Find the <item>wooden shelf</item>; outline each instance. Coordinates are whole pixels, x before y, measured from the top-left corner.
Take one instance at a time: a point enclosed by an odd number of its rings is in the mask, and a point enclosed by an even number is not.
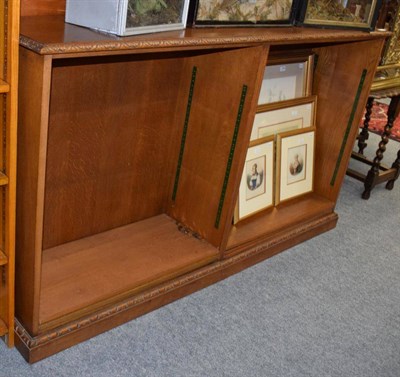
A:
[[[313,28],[287,27],[255,28],[187,28],[183,30],[132,36],[120,37],[110,34],[100,33],[90,29],[70,24],[64,22],[65,16],[46,16],[23,17],[21,23],[21,36],[20,41],[21,45],[40,54],[53,54],[55,59],[59,55],[77,53],[93,53],[100,52],[104,55],[108,52],[136,50],[149,51],[178,49],[194,47],[197,49],[202,48],[214,48],[228,45],[233,46],[253,45],[267,42],[271,44],[328,43],[342,41],[359,41],[390,36],[390,32],[380,32],[368,33],[351,30],[318,29],[317,34]]]
[[[387,33],[367,33],[350,30],[330,30],[307,28],[199,28],[122,38],[67,24],[62,16],[35,16],[22,18],[19,80],[22,84],[19,96],[19,128],[16,284],[17,347],[30,362],[34,362],[213,283],[292,246],[333,228],[338,220],[334,210],[358,128],[358,123]],[[259,93],[268,59],[276,53],[290,53],[293,49],[314,52],[318,57],[313,70],[313,93],[317,98],[314,192],[290,201],[233,226],[231,222],[246,156]]]
[[[0,250],[0,266],[6,265],[8,263],[8,259],[6,255]]]
[[[7,176],[4,173],[0,172],[0,186],[4,186],[8,184],[9,180]]]
[[[0,319],[0,337],[6,335],[8,333],[8,329],[6,325],[2,319]]]
[[[260,236],[265,239],[271,235],[281,231],[285,231],[295,225],[307,222],[332,212],[334,207],[334,202],[313,193],[304,197],[298,198],[275,207],[271,210],[267,211],[235,225],[232,230],[229,239],[227,247],[228,250],[244,245],[254,240],[260,240]]]
[[[45,328],[62,316],[64,321],[94,310],[175,277],[210,263],[218,259],[219,251],[209,244],[179,230],[175,222],[164,214],[149,219],[52,248],[43,251],[42,288],[40,307],[40,324]]]
[[[8,83],[2,80],[0,80],[0,93],[8,93],[10,89],[10,87]]]

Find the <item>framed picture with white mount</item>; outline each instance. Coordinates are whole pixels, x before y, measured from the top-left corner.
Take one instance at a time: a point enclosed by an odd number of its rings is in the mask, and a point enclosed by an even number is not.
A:
[[[290,131],[277,135],[277,149],[276,186],[276,194],[275,203],[276,205],[288,200],[305,194],[313,191],[314,177],[315,144],[315,136],[316,130],[314,126],[311,128]]]
[[[235,211],[234,220],[234,224],[259,212],[266,210],[274,205],[274,173],[275,159],[274,152],[275,148],[274,141],[274,136],[269,137],[250,142],[247,154],[245,164],[239,189],[239,194]]]
[[[254,140],[276,134],[304,128],[314,127],[316,114],[317,100],[316,95],[307,97],[270,104],[262,105],[258,106],[257,109],[253,125],[251,136],[251,140]]]
[[[258,106],[310,96],[312,89],[312,76],[314,57],[312,53],[303,53],[295,54],[285,56],[271,56],[265,69],[261,88],[258,102]]]

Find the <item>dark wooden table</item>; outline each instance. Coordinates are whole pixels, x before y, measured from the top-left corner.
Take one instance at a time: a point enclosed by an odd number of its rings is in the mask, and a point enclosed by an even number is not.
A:
[[[371,92],[367,102],[364,125],[358,137],[358,152],[353,152],[351,157],[356,160],[372,166],[366,175],[348,167],[347,174],[360,181],[364,182],[364,191],[361,198],[368,200],[372,190],[376,185],[387,181],[385,189],[392,190],[395,182],[398,178],[400,174],[400,147],[396,158],[391,167],[387,167],[381,163],[391,132],[394,122],[398,115],[400,110],[400,88],[388,89],[375,92]],[[367,146],[366,140],[369,138],[369,124],[374,100],[380,98],[390,98],[390,102],[387,114],[387,122],[378,147],[375,158],[371,160],[364,156],[364,150]]]

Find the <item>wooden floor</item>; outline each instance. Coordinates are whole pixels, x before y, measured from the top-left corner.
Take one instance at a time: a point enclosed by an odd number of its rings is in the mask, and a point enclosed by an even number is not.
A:
[[[40,318],[41,330],[59,324],[57,318],[63,317],[63,322],[93,311],[108,304],[187,272],[198,268],[218,259],[219,254],[218,250],[206,242],[179,231],[175,222],[164,214],[152,218],[49,249],[43,251],[42,270],[42,291],[40,305]]]
[[[334,206],[334,202],[312,193],[307,196],[292,200],[275,207],[249,219],[239,223],[232,229],[228,243],[227,249],[231,249],[241,245],[245,244],[262,236],[266,238],[275,233],[289,228],[297,224],[305,223],[312,220],[332,212]]]

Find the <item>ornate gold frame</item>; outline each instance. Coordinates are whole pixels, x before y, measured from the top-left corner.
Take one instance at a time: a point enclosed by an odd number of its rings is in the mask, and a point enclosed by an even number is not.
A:
[[[400,6],[399,4],[396,14],[395,20],[393,26],[393,34],[386,43],[380,66],[378,66],[376,74],[373,83],[371,87],[371,91],[383,90],[398,87],[400,88]]]

